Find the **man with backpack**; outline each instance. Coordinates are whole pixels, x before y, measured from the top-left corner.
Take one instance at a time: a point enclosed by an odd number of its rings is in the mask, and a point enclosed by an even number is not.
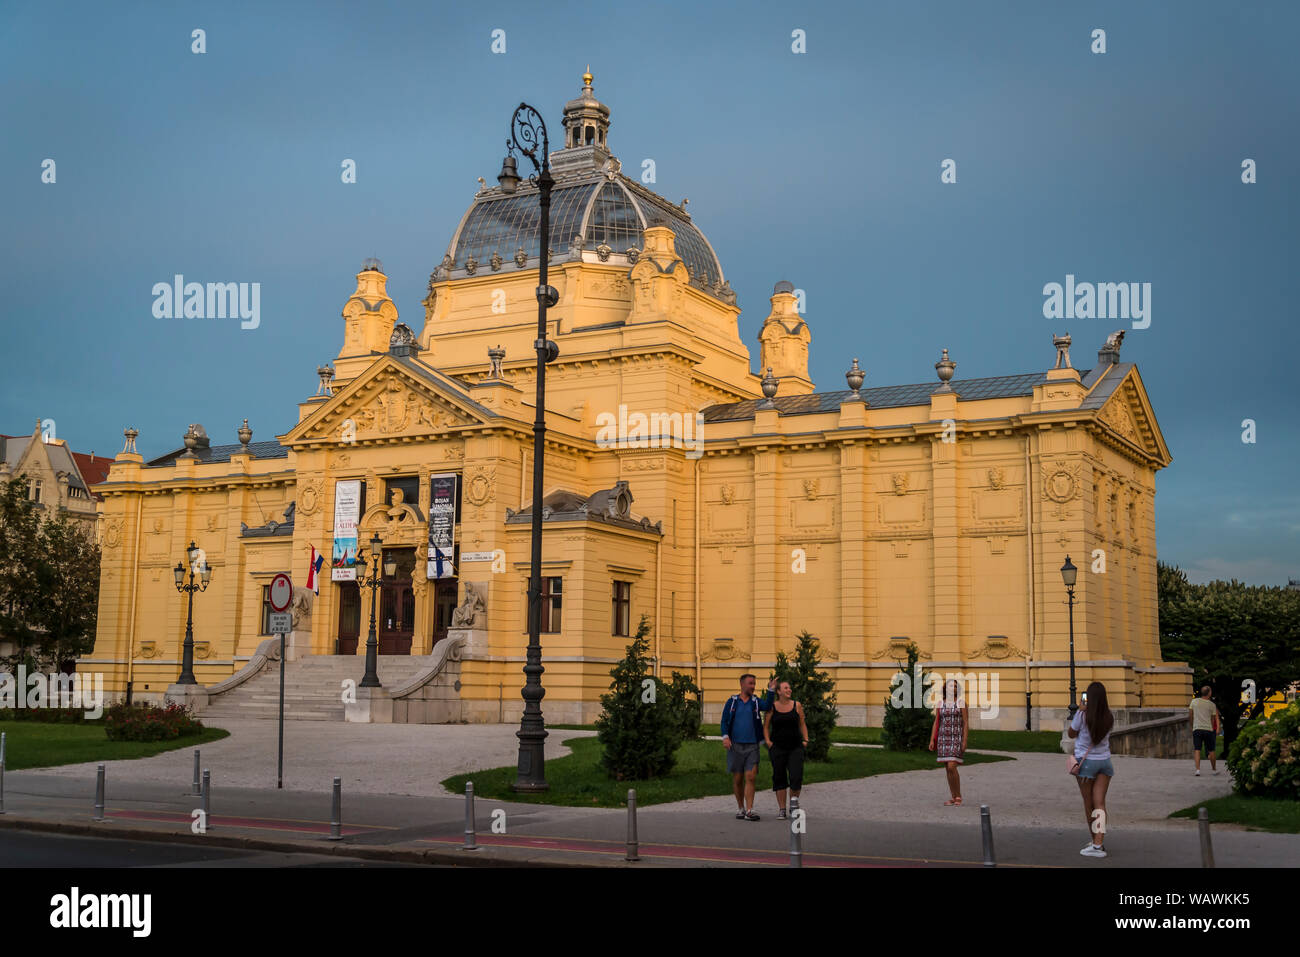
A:
[[[764,737],[762,713],[770,709],[774,701],[775,679],[769,684],[767,692],[761,700],[754,696],[756,681],[755,675],[746,673],[740,677],[740,692],[728,699],[722,710],[721,725],[723,744],[727,751],[727,768],[733,778],[733,789],[737,804],[736,819],[758,821],[760,816],[753,811],[756,775],[759,761],[759,743]]]

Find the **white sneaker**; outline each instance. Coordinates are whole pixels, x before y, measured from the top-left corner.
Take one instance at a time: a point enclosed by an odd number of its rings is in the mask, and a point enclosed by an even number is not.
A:
[[[1083,854],[1087,852],[1089,848],[1093,846],[1091,842],[1084,845],[1084,847],[1080,850],[1080,854]]]
[[[1103,858],[1107,857],[1107,853],[1102,846],[1090,844],[1079,853],[1084,856]]]
[[[1198,769],[1194,771],[1194,775],[1196,776],[1200,776],[1201,771]]]

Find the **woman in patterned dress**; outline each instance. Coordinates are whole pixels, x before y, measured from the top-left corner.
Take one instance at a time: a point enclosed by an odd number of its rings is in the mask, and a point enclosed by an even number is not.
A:
[[[944,802],[944,806],[962,806],[958,765],[962,763],[967,743],[968,713],[957,679],[950,679],[945,683],[943,699],[936,710],[928,749],[937,752],[937,761],[945,765],[947,780],[951,796],[949,800]]]

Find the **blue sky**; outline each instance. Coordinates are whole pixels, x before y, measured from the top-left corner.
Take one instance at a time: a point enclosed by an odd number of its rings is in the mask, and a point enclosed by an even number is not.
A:
[[[597,95],[613,109],[609,144],[631,173],[653,157],[660,194],[689,204],[739,297],[742,335],[757,363],[756,333],[774,282],[787,278],[806,291],[814,379],[820,389],[841,389],[848,356],[859,355],[871,386],[931,380],[940,348],[949,348],[961,378],[1047,369],[1055,358],[1050,336],[1068,324],[1043,318],[1043,284],[1078,280],[1152,283],[1151,327],[1127,333],[1123,359],[1138,363],[1175,462],[1157,477],[1158,552],[1199,581],[1221,576],[1274,585],[1300,575],[1294,291],[1300,199],[1300,80],[1294,48],[1300,9],[1295,3],[650,3],[644,4],[36,3],[8,0],[0,9],[0,243],[5,345],[0,391],[0,432],[25,433],[43,416],[77,449],[115,455],[130,424],[146,456],[174,449],[188,422],[203,422],[216,442],[230,442],[245,415],[261,441],[285,430],[342,340],[341,309],[364,257],[382,258],[402,317],[419,329],[424,288],[481,176],[493,181],[513,108],[522,98],[542,109],[554,133],[590,62]],[[179,273],[198,281],[261,282],[261,325],[154,319],[152,285]],[[1116,320],[1071,321],[1076,365],[1087,367]],[[940,184],[940,162],[957,161],[957,184]],[[357,161],[358,183],[340,183],[342,159]],[[1241,183],[1242,159],[1258,163],[1258,183]],[[1106,53],[1090,52],[1092,29],[1106,30]],[[193,29],[206,30],[207,53],[191,53]],[[56,160],[57,183],[41,183],[43,159]],[[794,29],[806,30],[807,53],[790,52]],[[506,53],[491,53],[492,30],[506,30]],[[1241,442],[1244,418],[1256,420],[1257,442]]]

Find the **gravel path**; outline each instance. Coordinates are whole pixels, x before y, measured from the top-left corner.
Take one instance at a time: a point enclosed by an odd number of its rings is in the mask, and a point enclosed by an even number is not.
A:
[[[513,725],[381,725],[293,721],[285,723],[285,788],[299,790],[326,790],[335,775],[342,776],[347,791],[414,796],[446,796],[439,782],[452,774],[516,764],[518,743]],[[980,803],[988,803],[996,823],[1051,827],[1081,825],[1084,813],[1075,781],[1066,774],[1064,755],[1018,752],[1013,760],[962,767],[963,807],[943,807],[948,794],[942,769],[911,771],[807,786],[803,794],[803,807],[825,818],[902,822],[956,823],[978,816]],[[1115,827],[1172,827],[1166,815],[1197,801],[1230,793],[1230,781],[1224,769],[1212,776],[1205,761],[1201,778],[1193,776],[1191,762],[1118,756],[1108,798],[1108,813]],[[211,719],[210,724],[230,730],[230,737],[202,745],[202,766],[211,769],[214,783],[229,787],[274,787],[276,769],[277,723],[271,720]],[[188,785],[192,776],[192,749],[184,748],[146,759],[108,762],[109,781]],[[726,796],[695,799],[644,808],[646,813],[677,810],[726,811],[733,808],[733,798]],[[570,752],[560,742],[595,732],[550,730],[545,755],[554,759]],[[39,773],[83,778],[95,772],[93,763],[42,769]],[[756,796],[756,811],[775,811],[775,798],[769,790]],[[719,776],[724,775],[719,742]]]

